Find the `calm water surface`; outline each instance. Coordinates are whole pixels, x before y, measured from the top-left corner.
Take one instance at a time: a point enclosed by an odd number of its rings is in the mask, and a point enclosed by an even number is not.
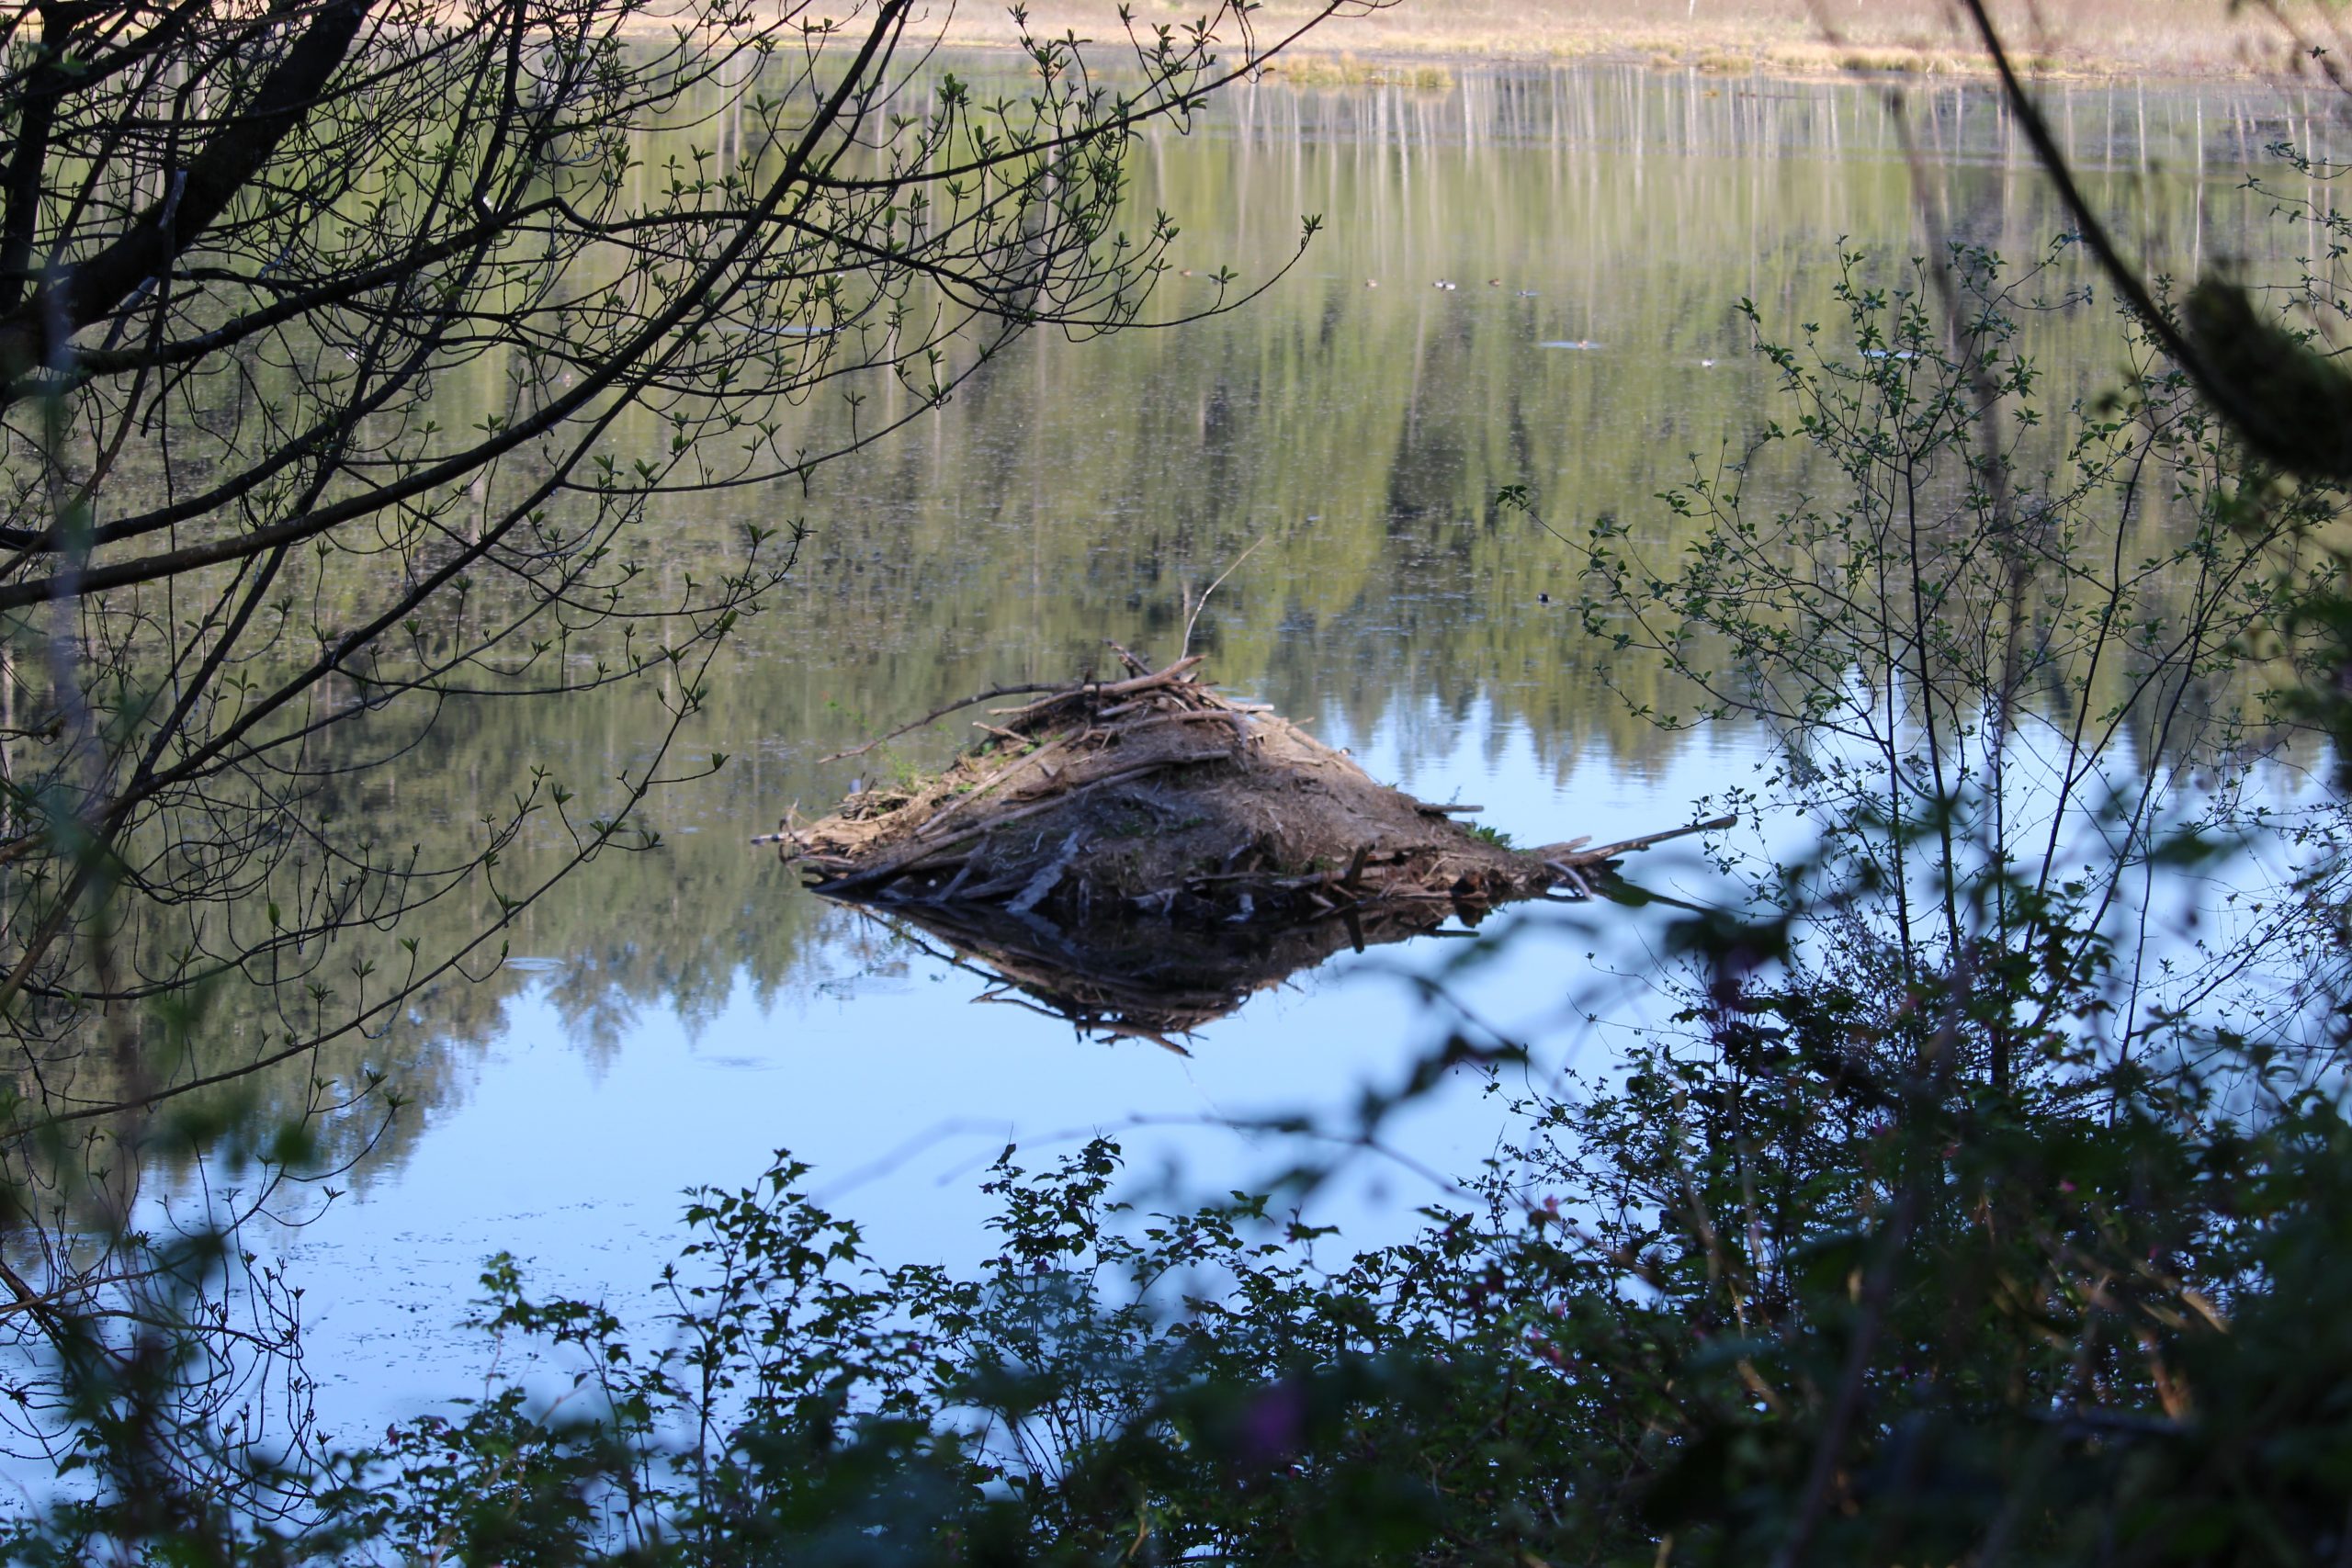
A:
[[[1221,681],[1279,705],[1419,795],[1484,803],[1487,821],[1523,841],[1621,837],[1688,819],[1699,800],[1753,776],[1761,741],[1734,727],[1668,736],[1627,715],[1627,696],[1672,704],[1649,670],[1612,667],[1537,595],[1568,592],[1576,573],[1556,542],[1490,504],[1499,485],[1530,483],[1559,527],[1611,512],[1670,547],[1657,492],[1775,409],[1734,311],[1745,296],[1781,331],[1827,320],[1840,245],[1898,259],[1923,243],[1909,175],[1875,87],[1584,69],[1464,77],[1451,92],[1240,90],[1188,137],[1156,136],[1139,157],[1139,197],[1187,226],[1162,300],[1171,311],[1207,302],[1219,265],[1262,278],[1312,211],[1328,226],[1295,271],[1248,311],[1179,330],[1080,345],[1037,338],[897,440],[794,490],[699,503],[671,525],[803,517],[815,531],[793,584],[733,651],[695,743],[737,758],[716,780],[662,797],[662,852],[598,863],[526,917],[503,973],[427,998],[376,1057],[414,1102],[324,1215],[279,1239],[308,1291],[310,1360],[329,1421],[370,1424],[469,1388],[489,1349],[454,1331],[485,1255],[514,1251],[542,1287],[635,1303],[676,1244],[680,1189],[750,1183],[775,1148],[791,1148],[886,1258],[968,1264],[989,1249],[973,1173],[1008,1142],[1055,1149],[1095,1129],[1126,1128],[1137,1166],[1213,1192],[1282,1168],[1299,1147],[1219,1123],[1304,1107],[1341,1121],[1365,1086],[1393,1081],[1455,1021],[1407,978],[1439,973],[1481,1025],[1537,1043],[1540,1074],[1608,1071],[1609,1034],[1572,1027],[1581,1012],[1639,1010],[1660,917],[1611,906],[1533,910],[1499,957],[1454,974],[1471,942],[1438,942],[1342,959],[1198,1033],[1186,1055],[1084,1039],[873,921],[820,905],[742,840],[792,806],[827,807],[861,766],[924,766],[956,742],[948,731],[854,765],[819,757],[995,682],[1058,677],[1102,661],[1103,637],[1168,657],[1199,590],[1254,544],[1257,552],[1206,607],[1198,637]],[[2240,186],[2269,141],[2303,133],[2298,104],[2262,92],[2057,88],[2052,118],[2137,246],[2178,272],[2223,255],[2278,269],[2306,238]],[[629,762],[656,712],[646,695],[461,716],[382,788],[407,819],[457,823],[529,761],[609,775]],[[1913,122],[1956,231],[2019,257],[2041,253],[2059,221],[1997,105],[1977,88],[1913,92]],[[1405,1161],[1360,1155],[1317,1208],[1363,1240],[1393,1235],[1442,1190]],[[1496,1102],[1465,1082],[1393,1130],[1398,1151],[1436,1170],[1467,1170],[1505,1127]],[[2028,344],[2064,383],[2095,389],[2122,363],[2103,307],[2033,323]],[[1717,893],[1698,854],[1658,851],[1633,867],[1650,888],[1702,900]],[[847,416],[820,407],[803,412],[816,439]]]

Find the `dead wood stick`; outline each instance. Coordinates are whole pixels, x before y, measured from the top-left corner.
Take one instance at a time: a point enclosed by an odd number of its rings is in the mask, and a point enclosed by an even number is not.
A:
[[[962,896],[965,902],[971,904],[989,903],[1020,890],[1030,879],[1026,872],[994,878],[963,890]],[[944,902],[948,895],[934,896],[933,902]],[[971,863],[967,860],[965,863],[965,871],[969,872]],[[958,880],[965,874],[959,872]]]
[[[1108,719],[1159,704],[1164,699],[1176,700],[1181,706],[1185,693],[1182,687],[1175,686],[1170,688],[1156,690],[1101,710],[1095,716],[1099,719]],[[1187,709],[1186,711],[1215,711],[1208,709]]]
[[[1535,853],[1547,860],[1555,860],[1567,866],[1580,868],[1598,864],[1621,855],[1646,849],[1666,841],[1698,833],[1725,829],[1736,826],[1736,816],[1725,816],[1704,821],[1642,836],[1573,853],[1554,853],[1551,846]]]
[[[1120,732],[1122,736],[1133,736],[1170,725],[1203,721],[1232,721],[1241,716],[1226,710],[1215,708],[1187,709],[1158,716],[1123,728]]]
[[[1085,695],[1096,698],[1123,696],[1152,688],[1175,684],[1178,677],[1204,660],[1206,655],[1194,655],[1182,659],[1159,671],[1119,682],[1104,683],[1093,682],[1061,688],[1028,688],[1032,690],[1049,690],[1053,694],[1041,701],[1011,709],[991,710],[996,713],[1014,716],[1016,723],[1020,716],[1044,710],[1054,703],[1074,696]]]
[[[1105,638],[1105,645],[1116,653],[1134,674],[1145,674],[1150,672],[1151,666],[1138,656],[1114,639]]]
[[[1163,1032],[1142,1026],[1107,1019],[1093,1021],[1089,1026],[1101,1035],[1108,1037],[1137,1039],[1148,1041],[1179,1056],[1190,1057],[1193,1055],[1187,1047],[1166,1037]],[[1049,1014],[1057,1018],[1062,1015]]]
[[[1479,805],[1459,804],[1435,804],[1422,803],[1417,807],[1421,813],[1437,816],[1481,814],[1486,808]]]
[[[1083,830],[1081,827],[1071,830],[1051,862],[1030,877],[1014,897],[1005,905],[1006,912],[1015,916],[1025,915],[1052,892],[1083,847]]]
[[[918,719],[859,746],[820,757],[817,761],[824,763],[857,756],[930,724],[958,710],[1002,696],[1040,693],[1069,694],[1086,689],[1082,686],[1031,684],[1000,686],[945,705]]]
[[[1226,882],[1250,882],[1274,891],[1295,891],[1302,888],[1332,885],[1341,874],[1334,872],[1317,873],[1290,878],[1270,878],[1259,870],[1187,874],[1182,879],[1186,887]],[[1410,858],[1411,851],[1396,851],[1379,854],[1366,854],[1364,869],[1400,865]]]
[[[854,869],[854,862],[842,856],[808,852],[788,857],[787,863],[797,866],[805,876],[812,871],[824,874],[836,874]]]
[[[1573,865],[1558,860],[1547,860],[1544,864],[1575,889],[1577,897],[1589,899],[1592,897],[1592,891],[1580,872]]]
[[[956,830],[939,839],[914,847],[876,866],[818,886],[814,890],[829,897],[849,890],[879,886],[909,873],[926,868],[926,863],[973,838],[1061,805],[1089,791],[1181,761],[1212,760],[1223,753],[1213,753],[1204,757],[1159,760],[1127,767],[1035,803]]]
[[[1068,786],[1053,795],[1043,797],[993,820],[998,823],[1014,820],[1033,814],[1102,784],[1123,781],[1170,767],[1227,760],[1230,753],[1222,750],[1188,752],[1120,764],[1093,777],[1077,776]],[[1109,754],[1098,751],[1091,756],[1073,760],[1063,771],[1065,775],[1086,761]]]
[[[944,858],[925,857],[916,865],[910,867],[910,874],[919,873],[923,875],[932,876],[953,870],[957,873],[956,880],[960,882],[970,871],[969,856],[951,855]],[[836,859],[831,863],[844,870],[849,869],[853,863]],[[936,897],[940,896],[933,893],[925,897]]]
[[[1086,793],[1134,777],[1171,766],[1226,759],[1227,753],[1221,750],[1189,756],[1159,759],[1125,767],[1046,799],[967,827],[894,857],[879,865],[817,886],[814,890],[828,897],[880,885],[917,868],[923,860],[958,845],[966,840],[1060,806]]]
[[[956,797],[914,830],[914,836],[919,839],[928,834],[934,827],[985,794],[1012,774],[1033,762],[1043,768],[1043,759],[1056,750],[1069,739],[1063,734],[1034,751],[1023,754],[989,775],[968,791]]]
[[[1178,684],[1184,674],[1205,660],[1205,655],[1195,655],[1180,660],[1159,671],[1104,685],[1098,689],[1101,695],[1116,696]]]
[[[1266,536],[1261,535],[1204,591],[1199,601],[1191,606],[1180,650],[1188,652],[1193,631],[1201,613],[1211,596],[1264,542]]]

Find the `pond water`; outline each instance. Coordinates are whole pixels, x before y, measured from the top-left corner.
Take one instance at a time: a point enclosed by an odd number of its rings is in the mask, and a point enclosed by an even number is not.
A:
[[[1657,492],[1772,412],[1774,394],[1735,310],[1746,297],[1776,331],[1827,319],[1841,245],[1885,261],[1922,246],[1913,180],[1876,84],[1803,83],[1595,67],[1462,75],[1444,92],[1256,85],[1226,95],[1189,137],[1156,133],[1139,153],[1137,197],[1186,225],[1161,299],[1171,314],[1207,301],[1219,265],[1261,280],[1286,255],[1306,212],[1326,225],[1295,269],[1244,311],[1092,344],[1034,338],[897,437],[788,492],[733,493],[675,525],[801,517],[814,530],[789,586],[729,651],[692,743],[734,759],[716,777],[658,796],[663,849],[598,862],[520,920],[503,972],[429,997],[369,1057],[411,1100],[336,1203],[277,1242],[306,1292],[309,1362],[327,1421],[363,1429],[478,1385],[490,1348],[455,1330],[485,1256],[511,1250],[540,1287],[636,1304],[677,1243],[681,1188],[749,1183],[785,1147],[886,1258],[967,1264],[989,1250],[975,1172],[1006,1143],[1056,1150],[1095,1130],[1126,1130],[1137,1168],[1205,1192],[1260,1180],[1303,1154],[1248,1119],[1306,1110],[1341,1128],[1365,1089],[1394,1082],[1463,1016],[1537,1046],[1536,1074],[1608,1071],[1609,1035],[1576,1021],[1640,1008],[1661,931],[1657,908],[1543,907],[1491,924],[1522,933],[1496,950],[1455,939],[1345,957],[1167,1049],[1083,1038],[900,934],[812,898],[775,858],[743,845],[790,806],[825,809],[864,768],[926,765],[956,741],[949,727],[857,762],[819,759],[972,690],[1107,665],[1105,637],[1166,658],[1204,587],[1256,546],[1201,614],[1195,641],[1226,685],[1274,704],[1424,797],[1472,801],[1520,841],[1619,838],[1679,823],[1759,766],[1763,741],[1735,726],[1669,734],[1632,715],[1629,700],[1673,701],[1657,675],[1586,645],[1558,605],[1577,576],[1564,549],[1493,495],[1523,482],[1561,528],[1609,513],[1671,544]],[[2052,121],[2135,249],[2180,274],[2223,254],[2278,268],[2305,238],[2242,185],[2271,140],[2310,133],[2299,104],[2265,91],[2053,86]],[[656,709],[645,694],[458,715],[381,786],[403,818],[461,823],[531,763],[607,778],[638,757]],[[1981,86],[1909,86],[1910,122],[1954,231],[2022,258],[2041,254],[2061,223],[2006,114]],[[1416,1108],[1315,1204],[1360,1240],[1392,1235],[1501,1134],[1498,1104],[1471,1079]],[[2122,365],[2111,316],[2092,307],[2030,326],[2030,347],[2068,384],[2096,388]],[[1629,868],[1650,890],[1702,901],[1719,895],[1702,855],[1677,848]],[[1414,977],[1442,976],[1453,1002],[1434,1002]]]

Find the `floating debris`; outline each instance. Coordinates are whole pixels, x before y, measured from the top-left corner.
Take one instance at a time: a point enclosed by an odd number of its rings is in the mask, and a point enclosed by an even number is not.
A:
[[[1613,857],[1698,828],[1591,849],[1584,839],[1527,851],[1458,821],[1479,807],[1426,803],[1371,779],[1349,754],[1322,744],[1264,705],[1227,697],[1196,674],[1200,655],[1156,670],[1122,649],[1130,675],[1055,687],[976,724],[986,737],[936,777],[903,784],[872,783],[825,819],[802,825],[794,817],[753,841],[775,844],[822,896],[911,913],[928,924],[943,909],[968,927],[975,908],[1040,929],[1099,931],[1124,921],[1208,931],[1339,921],[1342,940],[1362,946],[1378,930],[1423,931],[1454,915],[1473,923],[1498,904],[1555,893],[1588,897],[1590,873]],[[1035,687],[987,693],[941,709],[883,740],[994,698],[1037,694]]]

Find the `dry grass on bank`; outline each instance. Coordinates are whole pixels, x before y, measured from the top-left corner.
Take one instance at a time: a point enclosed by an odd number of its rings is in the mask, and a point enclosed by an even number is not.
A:
[[[1368,17],[1333,20],[1311,33],[1284,70],[1309,85],[1381,80],[1440,90],[1451,84],[1442,62],[1605,57],[1643,60],[1664,68],[1803,74],[1854,71],[1939,74],[1981,71],[1984,62],[1948,0],[1401,0]],[[2233,10],[2227,0],[1997,0],[1993,8],[2017,57],[2039,72],[2183,77],[2279,73],[2308,63],[2295,39],[2271,19]],[[1099,39],[1119,28],[1117,0],[1028,0],[1032,27]],[[2289,0],[2282,7],[2311,42],[2352,58],[2352,29],[2335,0]],[[946,31],[957,42],[1012,42],[1012,28],[1001,7],[964,0]],[[1138,26],[1179,24],[1202,13],[1202,0],[1128,0]],[[1270,0],[1259,15],[1261,35],[1274,36],[1317,8],[1304,0]],[[1399,62],[1425,62],[1418,73]]]

